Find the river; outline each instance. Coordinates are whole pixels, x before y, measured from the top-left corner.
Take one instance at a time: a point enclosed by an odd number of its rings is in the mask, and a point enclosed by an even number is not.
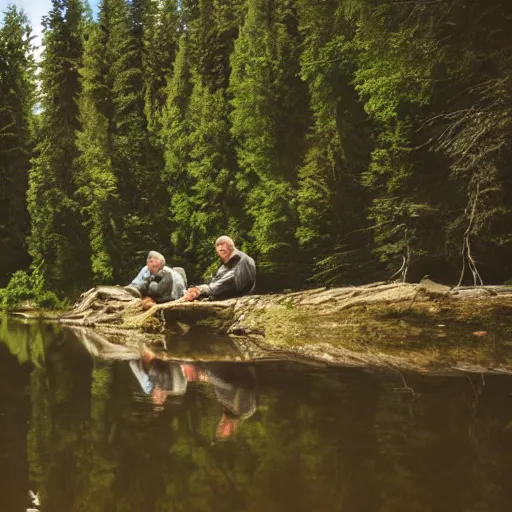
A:
[[[368,512],[492,512],[512,510],[512,378],[505,376],[469,375],[434,377],[396,372],[308,366],[286,362],[249,364],[240,362],[181,363],[168,361],[152,373],[137,361],[104,359],[92,356],[74,330],[51,324],[31,323],[0,317],[0,510],[6,512],[32,509],[44,512],[124,511],[243,512],[319,511]],[[191,341],[197,346],[215,347],[211,339]],[[158,383],[166,393],[154,394]]]

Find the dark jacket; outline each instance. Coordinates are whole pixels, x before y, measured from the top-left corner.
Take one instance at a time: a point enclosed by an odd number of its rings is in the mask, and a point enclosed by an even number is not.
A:
[[[254,260],[242,251],[237,250],[228,262],[221,265],[218,269],[215,275],[208,284],[210,300],[221,300],[246,295],[250,293],[254,290],[256,283],[256,266]]]
[[[181,298],[185,292],[186,286],[186,281],[183,274],[170,267],[165,266],[155,274],[151,274],[148,270],[144,275],[143,273],[146,268],[142,269],[136,279],[132,282],[132,286],[138,289],[142,296],[149,296],[157,303],[163,303]]]

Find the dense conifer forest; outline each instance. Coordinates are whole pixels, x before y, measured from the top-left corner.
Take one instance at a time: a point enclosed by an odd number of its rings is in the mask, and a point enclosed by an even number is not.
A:
[[[101,0],[97,17],[83,0],[54,0],[44,22],[42,61],[35,63],[29,20],[19,9],[10,6],[0,19],[0,288],[4,306],[29,297],[48,304],[76,295],[96,284],[127,284],[141,266],[149,249],[162,251],[170,264],[184,266],[192,284],[210,274],[217,264],[213,243],[217,236],[228,233],[258,263],[259,291],[322,285],[357,284],[383,279],[419,280],[425,275],[448,284],[501,283],[512,280],[512,1],[496,0]]]

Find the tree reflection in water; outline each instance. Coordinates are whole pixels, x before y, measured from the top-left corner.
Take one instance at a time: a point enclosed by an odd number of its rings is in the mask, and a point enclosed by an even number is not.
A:
[[[76,333],[55,327],[0,321],[2,405],[2,433],[2,457],[19,462],[2,475],[1,510],[12,510],[29,505],[28,489],[39,493],[42,511],[259,511],[461,511],[510,511],[512,491],[507,479],[512,471],[511,457],[512,383],[510,377],[466,377],[436,378],[405,374],[406,388],[400,375],[342,369],[316,369],[287,364],[205,363],[159,361],[144,368],[139,351],[118,360],[111,354],[87,351]],[[212,442],[233,402],[239,406],[233,414],[251,414],[222,442]],[[163,406],[153,404],[152,390],[158,383],[167,394]],[[179,367],[185,386],[174,386],[172,365]],[[148,380],[145,388],[130,367],[138,366]]]

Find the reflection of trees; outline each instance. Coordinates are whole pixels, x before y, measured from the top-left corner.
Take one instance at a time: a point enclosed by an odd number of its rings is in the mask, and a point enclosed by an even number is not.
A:
[[[28,417],[30,408],[29,398],[26,392],[30,375],[30,368],[28,364],[20,365],[19,360],[6,344],[3,329],[0,333],[0,461],[1,465],[0,474],[0,509],[8,511],[25,510],[27,503],[28,484],[27,447],[26,442]]]
[[[29,385],[32,406],[28,432],[10,433],[17,440],[28,434],[29,484],[23,483],[41,494],[42,510],[55,512],[144,510],[197,512],[233,510],[250,512],[291,510],[298,511],[459,511],[473,509],[482,512],[506,510],[512,499],[506,477],[512,471],[510,431],[504,430],[511,418],[510,380],[495,378],[477,379],[404,377],[409,389],[399,375],[365,374],[358,371],[305,370],[292,367],[257,367],[260,399],[257,415],[242,423],[236,435],[226,441],[212,443],[222,409],[211,386],[203,383],[189,383],[186,395],[179,401],[169,400],[163,409],[155,410],[148,397],[142,394],[126,362],[94,361],[58,329],[30,334],[30,326],[23,326],[30,347],[15,347],[12,338],[5,347],[14,354],[9,361],[32,361],[38,365],[24,366],[31,371]],[[1,372],[7,385],[13,375]],[[22,413],[14,420],[22,424]],[[23,336],[18,332],[16,344]]]
[[[58,328],[51,324],[43,325],[36,323],[24,323],[20,321],[10,319],[0,315],[0,342],[8,349],[10,353],[16,357],[19,363],[25,363],[29,362],[39,367],[44,366],[45,344],[45,338],[44,333],[54,334]]]

